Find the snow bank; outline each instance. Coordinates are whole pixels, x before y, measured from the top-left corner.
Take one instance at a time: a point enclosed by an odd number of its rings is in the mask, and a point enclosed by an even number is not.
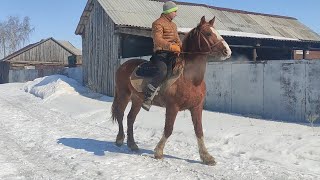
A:
[[[50,99],[56,97],[61,94],[79,94],[88,92],[88,89],[82,86],[76,81],[75,80],[62,75],[50,75],[52,76],[47,76],[42,78],[38,78],[33,81],[30,81],[26,83],[23,87],[24,91],[32,94],[43,99],[48,99],[50,96]]]

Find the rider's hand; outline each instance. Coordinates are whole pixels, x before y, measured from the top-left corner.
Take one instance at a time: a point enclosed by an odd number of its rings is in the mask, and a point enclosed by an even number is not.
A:
[[[182,52],[181,51],[181,50],[180,46],[175,44],[171,44],[170,47],[170,51],[178,53]]]

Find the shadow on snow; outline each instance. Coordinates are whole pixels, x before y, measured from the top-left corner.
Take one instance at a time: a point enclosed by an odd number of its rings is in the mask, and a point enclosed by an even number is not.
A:
[[[98,156],[104,156],[106,152],[115,153],[131,154],[142,155],[146,155],[150,157],[153,157],[154,151],[146,149],[140,148],[139,147],[139,151],[135,152],[131,151],[124,143],[124,145],[120,147],[116,146],[114,142],[105,141],[101,141],[92,139],[72,138],[59,138],[57,142],[58,144],[62,144],[69,147],[76,149],[82,149],[88,152],[90,152]],[[184,160],[190,163],[202,163],[199,161],[197,161],[186,159],[181,158],[169,155],[164,155],[165,158],[170,158],[175,159]]]

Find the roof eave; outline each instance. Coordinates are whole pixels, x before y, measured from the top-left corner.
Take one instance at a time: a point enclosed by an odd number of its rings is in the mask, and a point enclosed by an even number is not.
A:
[[[88,18],[93,8],[93,3],[92,1],[94,0],[88,0],[86,5],[84,9],[84,11],[83,11],[78,24],[75,32],[76,35],[81,35],[83,34],[83,30],[88,20]]]

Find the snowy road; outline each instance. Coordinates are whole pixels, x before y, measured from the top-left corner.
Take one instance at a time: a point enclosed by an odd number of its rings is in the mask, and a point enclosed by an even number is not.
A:
[[[74,85],[71,90],[68,83],[69,79],[62,79],[62,81],[54,80],[42,86],[54,86],[56,91],[51,93],[44,99],[38,97],[23,90],[24,84],[5,84],[0,86],[0,179],[161,179],[281,179],[320,179],[320,127],[268,121],[212,112],[204,112],[205,141],[209,151],[216,159],[218,164],[213,167],[201,164],[197,149],[196,141],[189,112],[179,112],[173,134],[169,139],[164,152],[166,156],[163,160],[156,160],[152,158],[153,150],[162,135],[164,113],[163,109],[154,107],[150,112],[141,111],[135,126],[135,137],[141,152],[135,153],[129,151],[126,146],[118,147],[113,144],[117,133],[117,126],[109,120],[111,103],[111,98],[95,94],[80,95],[73,89],[81,88]]]

